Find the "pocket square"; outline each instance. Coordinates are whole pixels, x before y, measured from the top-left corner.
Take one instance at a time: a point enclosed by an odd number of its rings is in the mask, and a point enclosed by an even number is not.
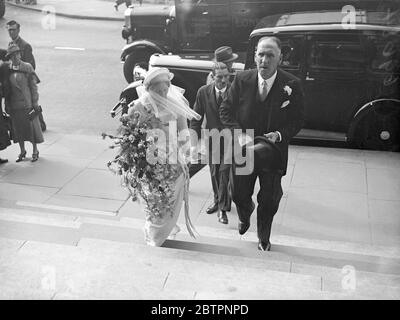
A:
[[[290,102],[291,101],[287,100],[283,102],[280,108],[281,108],[281,109],[286,107],[286,106],[290,104]]]

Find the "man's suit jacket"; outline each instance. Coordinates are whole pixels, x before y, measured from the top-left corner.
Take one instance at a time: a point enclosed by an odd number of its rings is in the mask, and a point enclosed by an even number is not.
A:
[[[228,128],[235,129],[254,129],[254,136],[260,136],[269,132],[278,131],[281,133],[282,141],[276,143],[282,154],[282,173],[286,174],[288,158],[288,146],[291,138],[297,134],[302,127],[304,119],[304,96],[300,81],[298,78],[289,73],[279,69],[274,83],[268,94],[267,99],[262,103],[258,91],[258,71],[254,69],[244,71],[237,74],[228,92],[228,96],[222,103],[220,107],[220,118],[223,125]]]
[[[219,106],[218,108],[214,86],[215,88],[214,82],[210,83],[210,84],[202,86],[198,91],[196,99],[194,106],[194,110],[202,117],[198,120],[193,119],[190,123],[190,128],[194,130],[197,134],[200,140],[201,126],[205,115],[207,121],[206,124],[206,129],[216,129],[220,130],[224,128],[222,122],[220,121]],[[227,92],[225,92],[226,97]]]
[[[32,65],[33,69],[36,69],[35,59],[34,58],[31,45],[20,37],[18,37],[15,41],[11,41],[9,44],[15,43],[20,48],[21,52],[21,60],[25,62],[27,62]]]

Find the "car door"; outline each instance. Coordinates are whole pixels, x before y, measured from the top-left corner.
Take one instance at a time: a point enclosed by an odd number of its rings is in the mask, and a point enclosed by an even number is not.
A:
[[[306,63],[306,75],[304,83],[305,99],[306,106],[305,113],[305,127],[311,129],[328,131],[345,132],[354,110],[360,99],[360,94],[365,87],[366,77],[366,69],[367,61],[365,53],[361,47],[360,36],[356,33],[349,34],[345,31],[341,32],[329,33],[311,34],[307,36]]]

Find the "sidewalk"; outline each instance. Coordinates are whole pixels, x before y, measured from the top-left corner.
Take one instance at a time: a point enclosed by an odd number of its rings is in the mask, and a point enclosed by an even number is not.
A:
[[[284,195],[278,212],[274,220],[272,235],[303,237],[309,239],[344,241],[372,245],[382,245],[400,248],[400,161],[400,154],[395,153],[298,146],[290,146],[288,173],[283,179]],[[106,164],[113,156],[115,151],[108,148],[111,141],[102,140],[100,136],[64,135],[49,131],[45,133],[45,143],[39,146],[40,158],[37,163],[32,163],[27,159],[21,163],[13,162],[18,153],[18,146],[14,145],[1,152],[1,157],[10,159],[8,163],[0,166],[0,200],[11,201],[33,202],[42,205],[54,205],[112,212],[121,216],[143,219],[142,213],[137,204],[129,200],[127,191],[120,187],[119,178],[115,176],[107,169]],[[219,224],[215,215],[205,215],[204,210],[210,203],[212,194],[207,166],[192,178],[190,193],[191,214],[196,225],[221,229],[237,230],[237,215],[234,206],[229,216],[229,225]],[[252,214],[250,232],[256,232],[256,214]],[[28,144],[28,156],[32,153]]]
[[[126,8],[125,4],[121,4],[118,12],[114,8],[114,1],[110,0],[37,0],[37,5],[33,5],[15,4],[14,0],[6,1],[7,5],[41,12],[51,10],[54,8],[56,15],[64,17],[79,19],[107,20],[112,21],[124,21],[124,12]],[[165,4],[149,4],[144,1],[141,8],[137,1],[133,1],[133,5],[137,11],[139,10],[151,7],[165,7]]]

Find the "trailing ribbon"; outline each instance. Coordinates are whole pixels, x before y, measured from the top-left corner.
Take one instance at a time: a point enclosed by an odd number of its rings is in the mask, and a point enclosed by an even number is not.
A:
[[[184,179],[184,198],[183,196],[185,215],[185,221],[187,229],[189,233],[192,238],[196,238],[196,234],[199,235],[191,221],[189,213],[189,187],[190,179],[189,170],[187,166],[184,162],[185,161],[180,161],[181,166],[183,171]]]

